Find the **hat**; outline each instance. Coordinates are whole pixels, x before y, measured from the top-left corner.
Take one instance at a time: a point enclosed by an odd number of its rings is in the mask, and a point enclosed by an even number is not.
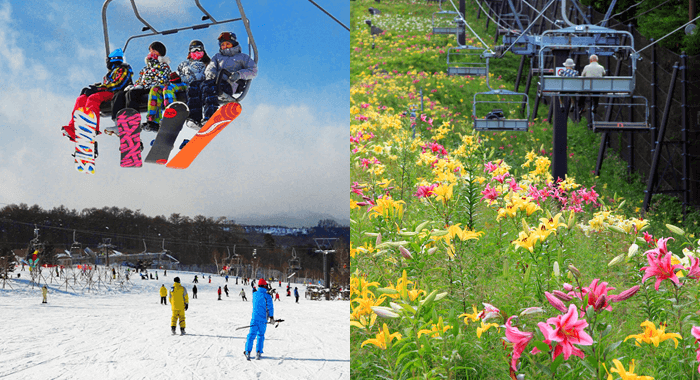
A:
[[[112,52],[108,55],[108,61],[111,62],[119,62],[119,63],[123,62],[123,51],[121,48],[117,48]]]
[[[237,45],[237,38],[235,34],[236,33],[228,32],[222,32],[218,37],[218,42],[220,46],[222,42],[228,41],[232,43],[233,45]]]
[[[570,58],[569,58],[564,62],[564,66],[567,67],[574,67],[575,65],[574,61]]]
[[[148,47],[158,52],[160,55],[161,56],[165,56],[166,54],[166,48],[161,42],[157,41],[155,41]]]
[[[204,46],[202,42],[198,40],[195,40],[191,41],[188,48],[189,52],[191,52],[194,50],[204,51]]]
[[[260,280],[258,282],[258,286],[266,286],[267,284],[267,283],[264,278],[260,278]]]
[[[174,280],[175,283],[180,283],[180,279],[179,277],[175,277]]]

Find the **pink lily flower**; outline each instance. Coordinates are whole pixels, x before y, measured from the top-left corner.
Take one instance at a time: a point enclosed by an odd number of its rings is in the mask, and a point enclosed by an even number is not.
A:
[[[681,269],[684,267],[680,264],[673,265],[671,262],[672,258],[672,254],[668,251],[662,258],[660,253],[657,257],[651,250],[647,255],[649,266],[641,268],[640,271],[646,271],[642,279],[643,284],[649,277],[656,277],[655,289],[658,291],[660,283],[665,279],[669,279],[677,285],[675,286],[680,286],[679,280],[675,273],[676,269]],[[663,246],[665,251],[665,240]]]
[[[700,259],[692,257],[690,257],[690,267],[686,268],[688,272],[686,276],[688,278],[699,280],[700,280],[700,270],[699,266],[700,262]]]
[[[583,319],[579,320],[576,306],[571,304],[566,314],[547,319],[547,323],[541,322],[537,324],[545,338],[545,343],[557,342],[553,355],[553,359],[556,359],[559,355],[564,354],[564,360],[567,360],[572,354],[584,359],[584,353],[578,348],[573,345],[592,345],[593,341],[591,337],[584,330],[589,324]],[[553,329],[550,325],[554,325]]]
[[[691,334],[696,338],[696,342],[697,344],[700,339],[700,327],[696,326],[693,326],[691,330]],[[697,349],[696,350],[696,361],[700,361],[700,348],[699,348]],[[698,371],[700,372],[700,364],[698,367]]]
[[[494,201],[500,194],[495,188],[491,188],[489,184],[488,183],[485,189],[485,190],[480,193],[484,195],[481,199],[482,200],[486,199],[490,201]]]
[[[500,310],[492,305],[487,303],[482,303],[484,306],[484,310],[481,311],[478,315],[478,317],[484,321],[493,318],[500,316]]]
[[[553,307],[561,312],[567,312],[567,309],[562,300],[561,300],[552,294],[548,292],[545,292],[545,296],[546,298]]]
[[[513,344],[513,350],[511,362],[511,368],[515,371],[517,371],[517,363],[523,352],[530,341],[533,338],[534,334],[530,332],[523,332],[516,328],[512,326],[511,321],[515,316],[511,316],[506,322],[506,332],[505,332],[507,340]]]

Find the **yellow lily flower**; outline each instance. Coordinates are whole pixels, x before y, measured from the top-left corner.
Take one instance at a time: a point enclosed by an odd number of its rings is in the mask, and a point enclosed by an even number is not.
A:
[[[433,192],[435,196],[437,201],[442,201],[444,205],[445,204],[452,198],[454,184],[446,185],[441,184],[434,189]]]
[[[453,326],[446,325],[445,327],[442,317],[439,317],[439,320],[437,324],[432,324],[430,331],[426,329],[419,330],[418,335],[419,339],[422,334],[430,334],[431,338],[436,338],[441,337],[441,335]]]
[[[365,315],[360,316],[359,320],[352,320],[351,318],[350,325],[350,326],[354,326],[365,330],[368,330],[372,328],[376,322],[377,314],[372,314],[368,319]]]
[[[617,372],[622,380],[654,380],[654,378],[650,376],[641,376],[634,374],[634,367],[635,369],[634,358],[630,362],[630,368],[627,372],[624,367],[620,361],[616,359],[613,359],[614,368],[611,368],[610,372],[608,372],[607,368],[603,362],[604,367],[608,376],[607,380],[613,380],[612,372]]]
[[[482,319],[481,323],[481,327],[478,327],[476,330],[477,337],[480,339],[482,333],[486,331],[492,327],[494,327],[498,328],[498,332],[500,332],[499,324],[495,323],[487,323],[485,324]]]
[[[472,314],[465,313],[458,316],[458,318],[465,317],[464,319],[464,323],[468,325],[468,320],[473,320],[471,321],[475,322],[480,319],[478,315],[479,313],[474,305],[472,305],[473,310]]]
[[[646,328],[645,329],[644,333],[629,336],[625,338],[625,341],[632,338],[636,339],[635,345],[640,346],[639,343],[643,342],[649,344],[654,344],[655,347],[658,347],[660,342],[671,339],[675,342],[675,349],[678,345],[678,339],[682,339],[681,335],[677,333],[665,333],[665,326],[661,323],[658,329],[656,327],[652,322],[646,320],[639,325]]]
[[[533,234],[531,235],[523,231],[519,231],[519,237],[511,243],[519,247],[524,248],[529,250],[530,252],[534,252],[534,246],[538,239],[538,236]]]
[[[388,344],[390,344],[394,339],[401,340],[402,336],[398,331],[390,335],[388,328],[386,324],[383,324],[383,328],[379,334],[376,334],[376,338],[372,339],[368,339],[364,341],[360,346],[363,347],[368,344],[373,344],[382,349],[386,349]]]

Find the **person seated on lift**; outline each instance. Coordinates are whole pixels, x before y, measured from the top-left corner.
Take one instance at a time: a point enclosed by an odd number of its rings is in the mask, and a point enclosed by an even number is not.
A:
[[[581,77],[603,77],[605,74],[605,68],[598,63],[598,56],[594,54],[589,57],[589,64],[585,66],[581,74]],[[599,101],[599,97],[589,97],[589,104],[591,104],[591,112],[595,113],[598,106]],[[581,107],[580,114],[582,114],[588,110],[585,108]]]

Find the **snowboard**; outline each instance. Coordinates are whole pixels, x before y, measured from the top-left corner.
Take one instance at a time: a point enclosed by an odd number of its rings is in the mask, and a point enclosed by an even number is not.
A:
[[[184,169],[188,167],[213,138],[241,113],[241,108],[240,104],[236,102],[232,102],[224,105],[217,110],[207,122],[183,148],[168,162],[166,166],[172,168]]]
[[[169,157],[170,153],[187,117],[189,116],[189,110],[186,104],[182,102],[173,102],[164,110],[163,115],[157,135],[151,149],[145,159],[145,162],[165,165]]]
[[[92,111],[85,107],[79,107],[74,113],[74,121],[76,138],[75,139],[75,152],[73,155],[75,159],[75,167],[77,171],[89,174],[95,174],[96,143],[97,115]]]
[[[119,130],[121,158],[120,167],[142,167],[142,162],[141,152],[142,146],[140,136],[140,125],[141,117],[138,111],[131,108],[126,108],[118,112],[116,122]]]

